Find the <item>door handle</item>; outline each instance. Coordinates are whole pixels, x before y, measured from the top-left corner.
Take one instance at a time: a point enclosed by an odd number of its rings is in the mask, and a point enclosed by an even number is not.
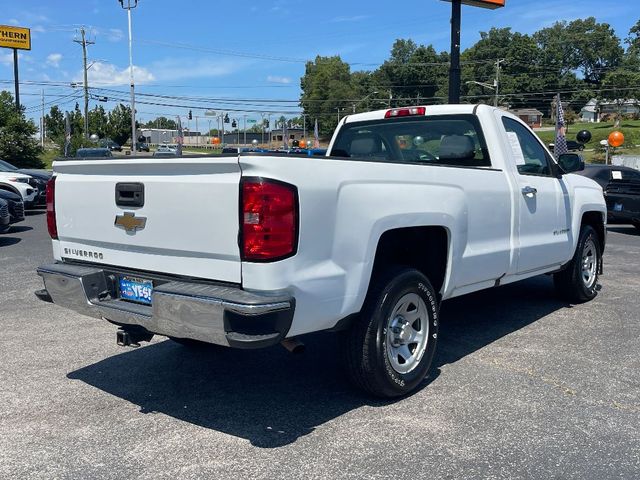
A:
[[[522,194],[528,196],[533,196],[537,194],[537,189],[533,187],[529,186],[526,186],[522,188]]]

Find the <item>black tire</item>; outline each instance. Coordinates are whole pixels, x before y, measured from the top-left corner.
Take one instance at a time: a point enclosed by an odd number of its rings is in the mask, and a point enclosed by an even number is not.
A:
[[[391,269],[384,274],[373,280],[362,311],[353,325],[344,335],[343,351],[345,355],[345,362],[349,376],[358,387],[375,396],[387,398],[392,398],[408,394],[420,384],[428,373],[436,348],[438,328],[439,305],[436,294],[428,279],[421,272],[410,268],[399,267]],[[404,358],[401,354],[394,356],[395,349],[409,352],[413,358],[411,364],[407,360],[396,369],[394,365]],[[413,303],[417,310],[404,310],[408,319],[416,316],[416,320],[407,320],[399,313],[395,314],[401,302],[410,309]],[[413,333],[418,334],[421,329],[423,340],[394,346],[394,342],[409,342],[409,338]],[[412,370],[405,372],[397,371],[408,368]],[[407,338],[399,338],[407,333]]]
[[[639,232],[640,230],[640,221],[636,221],[631,224],[634,226]]]
[[[591,300],[597,296],[598,279],[601,257],[601,246],[596,231],[590,225],[583,225],[581,228],[576,250],[572,259],[565,269],[557,273],[553,276],[556,289],[562,298],[572,303],[583,303]],[[594,257],[588,261],[588,266],[595,269],[593,274],[586,277],[583,271],[583,262],[590,251]]]

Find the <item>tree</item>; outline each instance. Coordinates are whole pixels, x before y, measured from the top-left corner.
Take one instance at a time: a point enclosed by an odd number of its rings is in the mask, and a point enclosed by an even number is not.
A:
[[[89,131],[90,135],[97,134],[99,138],[104,138],[107,136],[108,128],[108,117],[102,105],[98,105],[88,112],[88,117]]]
[[[338,117],[347,112],[347,108],[353,103],[353,88],[351,82],[351,74],[349,65],[341,60],[340,56],[326,57],[317,56],[313,62],[307,62],[304,75],[301,79],[301,88],[302,92],[300,104],[309,118],[318,120],[319,129],[321,136],[330,136],[337,124]]]
[[[636,54],[636,55],[640,55],[640,19],[629,31],[629,35],[625,41],[629,46],[628,50]]]
[[[108,115],[108,119],[107,136],[119,145],[123,145],[131,136],[131,108],[122,104],[118,104]]]
[[[57,105],[53,105],[50,110],[49,114],[45,115],[45,121],[47,133],[48,137],[54,140],[64,135],[65,129],[65,124],[64,115]]]
[[[389,102],[393,106],[408,105],[421,103],[436,96],[440,88],[447,83],[448,75],[448,54],[444,52],[437,53],[433,46],[418,45],[411,40],[398,39],[393,44],[390,56],[373,75],[381,97]],[[440,103],[431,99],[430,103]],[[377,106],[380,107],[380,99]]]
[[[0,93],[0,158],[7,160],[18,167],[33,168],[42,168],[43,165],[38,156],[41,150],[34,137],[38,130],[34,123],[30,120],[26,119],[23,109],[16,111],[14,100],[12,95],[5,90]]]
[[[143,125],[146,128],[156,128],[161,129],[176,130],[177,128],[176,122],[173,120],[163,116],[160,116],[155,119],[150,121]]]

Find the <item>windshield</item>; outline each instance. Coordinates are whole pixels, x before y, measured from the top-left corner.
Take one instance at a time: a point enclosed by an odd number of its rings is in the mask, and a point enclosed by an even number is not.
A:
[[[0,161],[0,171],[16,171],[19,169],[18,168],[11,164],[5,161],[1,160]]]
[[[457,166],[492,166],[479,122],[474,115],[442,115],[444,116],[377,120],[345,124],[340,131],[331,152],[332,156],[348,157],[352,159],[382,162],[433,164]]]

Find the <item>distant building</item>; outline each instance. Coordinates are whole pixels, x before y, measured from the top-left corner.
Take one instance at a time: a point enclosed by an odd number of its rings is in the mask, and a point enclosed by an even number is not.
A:
[[[540,128],[542,125],[542,121],[543,113],[536,109],[519,109],[509,110],[510,112],[518,117],[525,122],[532,128]]]
[[[293,140],[300,140],[304,138],[304,130],[301,128],[288,128],[287,130],[288,142],[290,146]],[[283,129],[274,129],[270,132],[271,136],[271,141],[274,143],[278,142],[283,143]]]
[[[600,122],[605,115],[612,115],[620,113],[624,115],[633,114],[640,114],[640,100],[634,99],[629,99],[625,100],[621,99],[617,100],[598,100],[594,98],[589,101],[580,111],[580,119],[584,122]]]

